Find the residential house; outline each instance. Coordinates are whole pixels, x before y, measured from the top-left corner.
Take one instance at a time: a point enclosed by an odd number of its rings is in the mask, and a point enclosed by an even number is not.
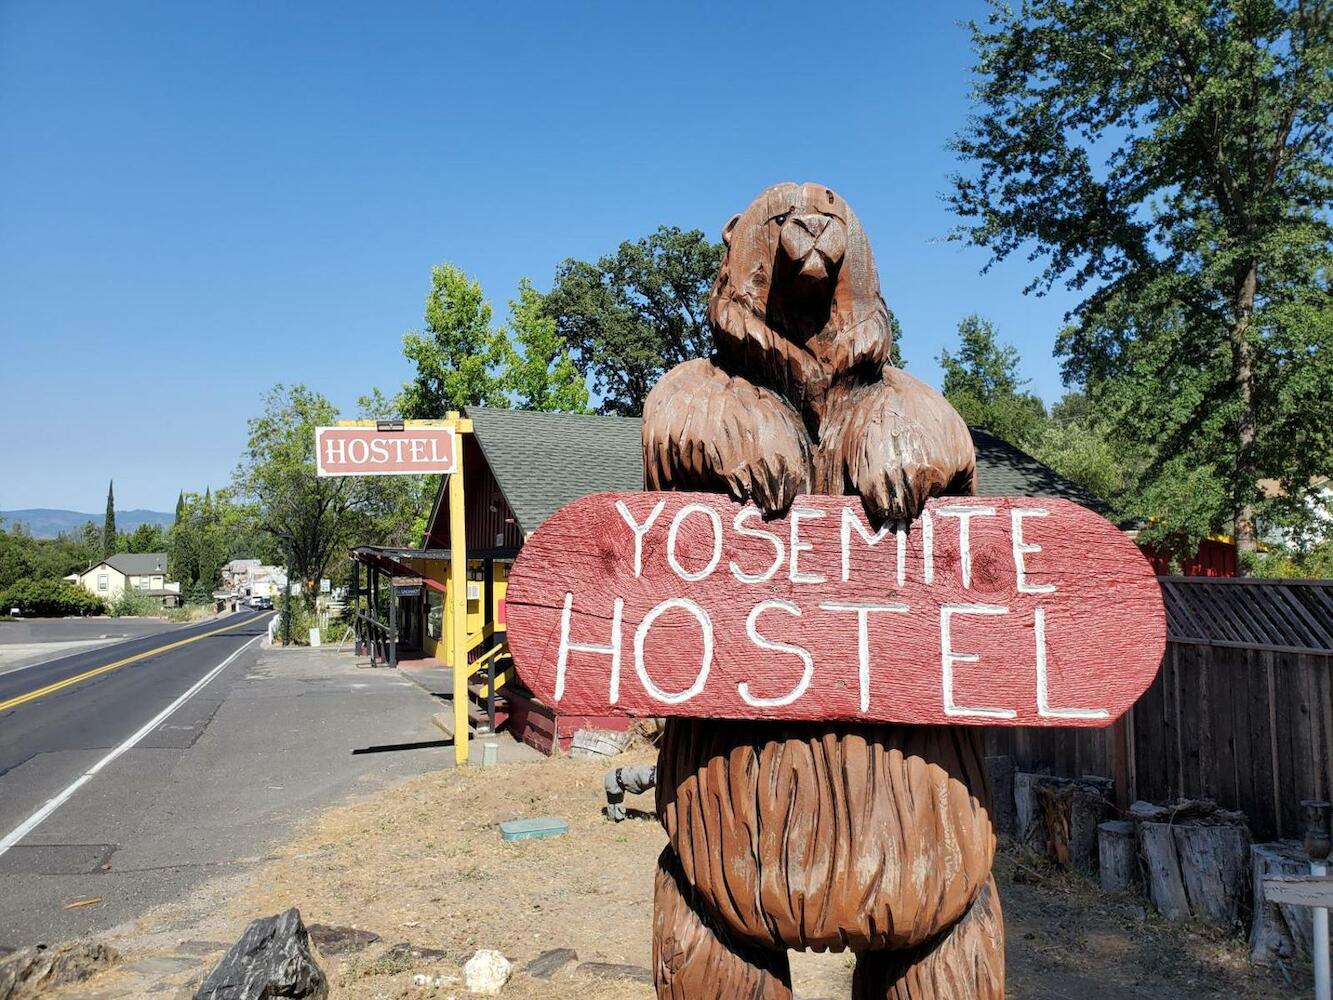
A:
[[[180,606],[180,583],[167,580],[167,557],[165,553],[120,553],[103,560],[80,573],[71,574],[66,580],[84,587],[89,592],[110,602],[115,601],[128,588],[158,599],[164,607]]]

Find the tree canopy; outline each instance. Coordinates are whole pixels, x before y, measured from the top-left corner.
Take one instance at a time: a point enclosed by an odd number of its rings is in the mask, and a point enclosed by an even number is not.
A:
[[[319,478],[315,473],[315,427],[335,423],[339,412],[327,398],[303,385],[278,385],[265,396],[263,413],[249,421],[248,445],[234,478],[237,498],[252,505],[259,526],[270,535],[292,570],[292,579],[303,581],[307,598],[336,560],[355,544],[412,544],[420,538],[409,538],[419,496],[419,477],[404,476]]]
[[[707,297],[725,250],[721,243],[712,243],[701,231],[662,226],[645,238],[621,243],[615,253],[601,257],[594,263],[568,258],[558,266],[552,288],[545,298],[545,312],[554,318],[556,331],[570,348],[574,364],[600,398],[601,413],[639,414],[649,390],[666,370],[683,361],[708,354],[712,345],[706,310]]]
[[[1231,529],[1243,553],[1254,548],[1261,503],[1299,521],[1314,475],[1333,467],[1333,313],[1330,307],[1330,113],[1333,109],[1333,11],[1328,4],[1285,0],[1034,0],[1016,9],[995,0],[985,24],[973,24],[977,113],[953,144],[965,166],[952,180],[949,201],[964,221],[955,236],[990,250],[993,263],[1020,251],[1040,265],[1028,288],[1040,294],[1061,281],[1082,296],[1057,344],[1069,382],[1081,385],[1114,434],[1140,451],[1144,460],[1131,505],[1149,523],[1148,534],[1189,549],[1202,534]],[[1282,483],[1282,500],[1265,502],[1259,483],[1266,478]]]
[[[526,277],[520,280],[517,298],[510,301],[503,360],[502,386],[518,408],[543,411],[587,412],[589,397],[586,381],[574,363],[568,346],[558,333],[555,319],[550,315],[545,298]]]
[[[958,325],[959,345],[957,352],[943,351],[938,360],[944,372],[942,391],[970,426],[978,426],[1019,447],[1031,447],[1041,431],[1046,415],[1043,403],[1037,396],[1022,389],[1028,382],[1018,373],[1019,353],[1013,345],[1000,343],[992,323],[973,314],[963,319]]]
[[[404,335],[404,355],[417,367],[414,379],[403,386],[399,402],[401,415],[408,419],[442,419],[449,410],[458,410],[469,405],[504,405],[503,386],[496,370],[506,357],[503,332],[492,328],[492,311],[479,283],[451,264],[446,263],[433,267],[425,308],[424,329]]]
[[[114,486],[113,482],[109,482],[102,536],[102,557],[107,558],[117,553],[117,534],[115,513]]]

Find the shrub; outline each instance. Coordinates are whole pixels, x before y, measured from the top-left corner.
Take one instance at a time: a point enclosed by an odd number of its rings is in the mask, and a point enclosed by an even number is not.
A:
[[[154,616],[161,612],[161,600],[134,589],[127,587],[110,606],[110,614],[115,617],[133,617]]]
[[[61,581],[49,580],[25,580],[18,581],[0,592],[0,613],[8,615],[13,608],[18,608],[23,616],[85,616],[105,613],[105,602],[81,587]]]
[[[308,606],[298,594],[289,598],[285,595],[279,599],[279,622],[274,631],[275,640],[281,641],[286,633],[282,617],[290,612],[291,616],[291,640],[293,645],[309,645],[309,630],[320,626],[319,618],[314,608]]]

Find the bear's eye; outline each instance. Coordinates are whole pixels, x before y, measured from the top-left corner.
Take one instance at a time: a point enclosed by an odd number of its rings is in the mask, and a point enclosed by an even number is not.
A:
[[[784,225],[786,220],[788,216],[788,213],[783,213],[774,217],[773,219],[779,226]]]

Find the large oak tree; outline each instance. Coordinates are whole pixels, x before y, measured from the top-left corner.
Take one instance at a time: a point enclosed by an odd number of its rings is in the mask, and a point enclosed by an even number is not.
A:
[[[1040,266],[1028,289],[1040,293],[1061,281],[1082,296],[1058,342],[1068,380],[1085,385],[1091,401],[1147,459],[1136,489],[1137,512],[1149,520],[1149,533],[1186,546],[1202,534],[1231,529],[1242,551],[1254,550],[1265,479],[1280,481],[1285,504],[1268,501],[1267,513],[1304,520],[1311,479],[1333,467],[1333,310],[1330,305],[1330,207],[1333,91],[1333,6],[1326,0],[1029,0],[1018,9],[996,2],[986,23],[973,25],[977,112],[954,144],[965,166],[952,182],[949,200],[964,221],[957,235],[992,252],[992,263],[1019,252]]]

